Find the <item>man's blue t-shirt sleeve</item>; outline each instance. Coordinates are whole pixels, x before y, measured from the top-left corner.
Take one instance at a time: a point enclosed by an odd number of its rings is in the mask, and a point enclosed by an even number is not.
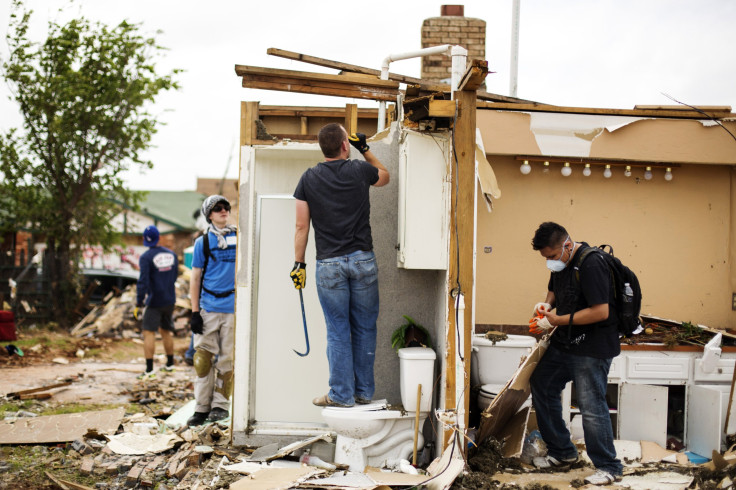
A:
[[[150,262],[143,254],[139,260],[139,278],[137,284],[137,295],[136,306],[143,306],[145,298],[148,291],[150,270]]]

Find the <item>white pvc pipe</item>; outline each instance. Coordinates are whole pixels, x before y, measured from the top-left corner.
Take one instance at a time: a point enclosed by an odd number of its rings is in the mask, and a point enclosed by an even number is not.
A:
[[[455,393],[457,417],[457,425],[460,433],[464,435],[465,427],[465,386],[466,382],[465,363],[470,361],[467,359],[463,360],[462,358],[464,351],[465,340],[464,327],[464,313],[465,307],[464,294],[458,294],[456,301],[456,305],[457,323],[456,328],[458,333],[457,339],[455,365],[456,369],[455,382]]]
[[[512,98],[517,96],[518,80],[519,39],[520,6],[520,0],[513,0],[512,9],[512,27],[511,42],[510,65],[509,94]]]
[[[408,52],[392,54],[382,60],[380,80],[388,80],[390,62],[438,54],[444,54],[452,56],[452,91],[456,90],[461,77],[464,73],[467,55],[467,50],[460,46],[454,46],[446,44]],[[380,101],[379,104],[377,132],[381,132],[385,127],[386,107],[386,101]]]

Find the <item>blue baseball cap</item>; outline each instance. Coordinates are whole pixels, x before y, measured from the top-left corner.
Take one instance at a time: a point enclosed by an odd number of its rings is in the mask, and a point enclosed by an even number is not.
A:
[[[159,240],[159,231],[156,226],[150,225],[144,230],[143,235],[143,244],[148,247],[156,246]]]

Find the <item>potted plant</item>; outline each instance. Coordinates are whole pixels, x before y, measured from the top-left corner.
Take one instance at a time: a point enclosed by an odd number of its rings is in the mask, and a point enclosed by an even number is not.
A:
[[[431,347],[431,338],[429,333],[425,327],[419,324],[413,319],[407,315],[402,315],[406,322],[395,329],[391,337],[391,346],[397,351],[402,348],[407,347]]]

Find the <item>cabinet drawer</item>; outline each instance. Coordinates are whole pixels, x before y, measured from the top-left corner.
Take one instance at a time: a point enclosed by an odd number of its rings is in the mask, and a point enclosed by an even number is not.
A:
[[[731,382],[734,370],[735,359],[719,359],[715,369],[711,372],[706,373],[703,369],[703,364],[702,359],[694,359],[694,375],[693,377],[695,382]]]
[[[626,363],[626,371],[627,379],[636,380],[658,380],[658,384],[676,384],[687,381],[689,377],[690,367],[690,358],[684,357],[657,357],[637,356],[635,357],[629,357]]]
[[[614,358],[613,359],[609,371],[608,378],[609,382],[617,382],[621,380],[625,371],[624,372],[624,368],[626,363],[626,357],[620,355]]]

